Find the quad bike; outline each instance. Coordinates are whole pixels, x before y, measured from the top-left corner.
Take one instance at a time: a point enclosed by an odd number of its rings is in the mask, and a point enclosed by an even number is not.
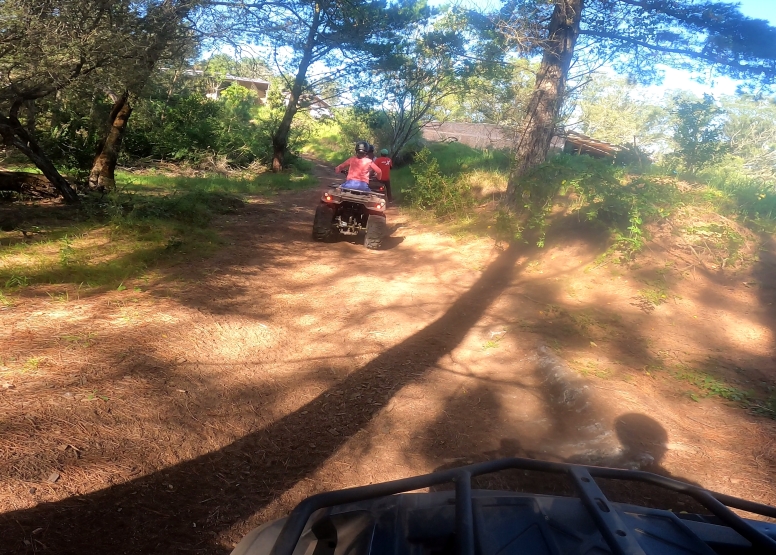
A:
[[[344,235],[358,235],[361,231],[365,231],[365,244],[368,249],[378,249],[381,245],[386,232],[386,222],[385,213],[386,205],[384,187],[378,184],[370,184],[370,192],[343,188],[341,185],[332,185],[322,194],[321,201],[316,210],[313,225],[313,238],[318,241],[323,241],[330,238],[337,233]]]
[[[776,553],[776,525],[761,521],[742,519],[730,507],[776,519],[776,508],[717,493],[648,472],[577,465],[515,458],[491,461],[407,479],[315,495],[301,502],[286,518],[270,522],[250,532],[235,548],[231,555],[431,555],[453,553],[457,555],[566,554],[723,554]],[[711,514],[702,515],[668,511],[608,501],[595,478],[644,483],[691,496]],[[573,484],[578,496],[568,497],[472,489],[472,477],[509,469],[565,474]],[[454,481],[455,490],[428,493],[405,493]]]

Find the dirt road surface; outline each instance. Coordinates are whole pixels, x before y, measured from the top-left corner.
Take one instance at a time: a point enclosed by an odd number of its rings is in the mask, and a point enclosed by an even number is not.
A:
[[[380,252],[344,239],[329,244],[310,241],[317,190],[256,199],[215,224],[226,245],[211,259],[191,259],[134,280],[124,290],[71,294],[67,303],[54,301],[45,287],[30,288],[23,302],[0,312],[0,339],[6,365],[19,367],[0,392],[0,553],[228,553],[245,532],[269,519],[280,517],[304,497],[324,490],[388,480],[495,457],[518,456],[643,468],[692,481],[709,488],[763,502],[776,503],[775,421],[717,396],[699,399],[675,369],[713,360],[715,376],[742,389],[774,386],[773,259],[767,254],[748,274],[668,273],[672,300],[647,311],[634,298],[658,266],[665,269],[670,253],[658,253],[635,275],[593,263],[605,245],[600,236],[564,222],[544,249],[498,246],[490,239],[453,239],[440,228],[417,223],[394,207],[387,212],[391,235]]]

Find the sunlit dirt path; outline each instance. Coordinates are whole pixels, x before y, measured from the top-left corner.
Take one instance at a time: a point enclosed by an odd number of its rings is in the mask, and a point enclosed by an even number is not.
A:
[[[47,295],[44,286],[30,292],[22,304],[0,312],[0,344],[6,363],[18,369],[0,393],[0,553],[228,553],[244,532],[269,519],[281,516],[307,495],[325,490],[386,480],[499,456],[521,456],[643,468],[676,476],[728,493],[774,504],[775,422],[717,398],[692,400],[686,382],[656,368],[676,359],[681,365],[712,357],[755,388],[774,386],[772,311],[768,278],[760,278],[758,287],[740,286],[746,277],[696,276],[676,282],[674,300],[646,313],[633,300],[639,286],[632,275],[617,275],[592,263],[605,247],[600,236],[564,221],[542,250],[523,245],[496,247],[491,239],[456,240],[391,208],[387,213],[391,235],[382,251],[369,251],[357,242],[314,243],[309,239],[318,190],[253,199],[245,208],[216,222],[226,244],[214,257],[179,265],[127,284],[126,290],[95,293],[59,303]],[[754,272],[769,275],[767,256]],[[319,167],[322,182],[335,178]]]

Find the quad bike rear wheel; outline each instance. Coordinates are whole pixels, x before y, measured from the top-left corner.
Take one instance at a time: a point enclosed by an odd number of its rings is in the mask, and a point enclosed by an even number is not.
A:
[[[384,215],[370,214],[368,218],[366,227],[365,246],[369,249],[380,249],[386,230],[386,219]]]
[[[326,204],[320,204],[316,210],[313,225],[313,238],[317,241],[323,241],[330,237],[332,233],[333,222],[335,213],[334,209],[330,206]]]

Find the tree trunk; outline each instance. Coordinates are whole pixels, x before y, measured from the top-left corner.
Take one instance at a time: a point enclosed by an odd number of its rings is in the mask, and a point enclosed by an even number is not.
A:
[[[9,117],[0,115],[0,133],[6,146],[15,147],[28,157],[58,191],[66,202],[71,204],[80,202],[78,196],[71,186],[57,170],[52,162],[34,139],[20,123],[17,116],[18,106],[15,105]]]
[[[115,168],[128,121],[132,112],[132,108],[129,101],[129,92],[125,91],[123,95],[115,99],[109,120],[110,127],[107,134],[98,149],[88,181],[90,189],[112,189],[115,185]]]
[[[317,30],[320,23],[320,9],[316,2],[313,18],[300,62],[288,100],[283,118],[277,129],[272,136],[273,155],[272,164],[272,172],[278,172],[283,169],[284,161],[287,150],[292,121],[298,109],[298,104],[306,77],[307,71],[312,61],[313,48],[315,47]]]
[[[529,170],[545,161],[550,148],[564,96],[567,77],[580,27],[583,0],[555,0],[555,6],[550,20],[548,42],[545,47],[542,62],[536,78],[535,86],[524,118],[515,156],[515,165],[510,178],[507,190],[507,202],[511,205],[515,205],[518,179]]]

